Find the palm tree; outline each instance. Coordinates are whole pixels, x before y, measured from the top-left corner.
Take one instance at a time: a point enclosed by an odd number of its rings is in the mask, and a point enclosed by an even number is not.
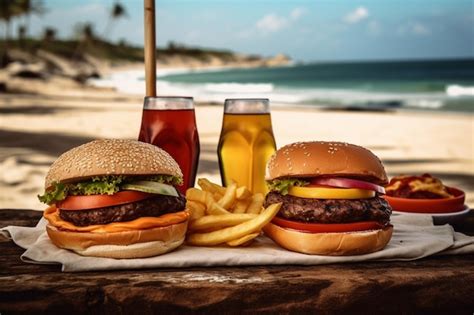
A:
[[[48,43],[54,41],[56,38],[57,31],[55,28],[49,27],[45,27],[43,33],[43,42]]]
[[[95,33],[94,26],[92,23],[88,22],[84,23],[80,23],[76,24],[74,28],[76,37],[78,38],[80,42],[82,42],[89,43],[94,41],[97,37]]]
[[[39,15],[43,14],[46,10],[43,3],[43,0],[17,0],[18,6],[21,11],[21,14],[25,16],[26,17],[25,26],[25,37],[28,33],[31,15],[37,14]]]
[[[3,45],[3,49],[0,49],[0,69],[8,63],[8,53],[10,33],[10,25],[11,21],[14,17],[22,14],[20,8],[18,4],[18,0],[0,0],[0,18],[5,24],[5,36],[4,34],[5,44]]]
[[[112,29],[112,25],[113,25],[115,21],[119,20],[121,18],[128,16],[126,9],[119,1],[115,2],[110,11],[109,19],[106,26],[104,33],[104,37],[106,37],[110,36]]]
[[[85,52],[88,46],[92,46],[97,38],[94,28],[93,24],[89,22],[84,23],[77,23],[74,27],[74,33],[77,40],[77,44],[74,52],[71,59],[76,59],[80,58],[81,54]]]
[[[5,33],[4,37],[7,43],[10,37],[10,25],[11,21],[14,17],[22,14],[22,11],[19,5],[19,1],[17,0],[1,0],[0,3],[0,19],[1,21],[2,19],[5,24]]]
[[[24,48],[25,39],[26,35],[26,26],[22,24],[23,25],[19,25],[17,29],[19,44],[21,48]]]
[[[38,47],[43,48],[45,48],[56,40],[57,33],[57,29],[56,29],[52,27],[45,27],[43,30],[41,41],[38,46]]]

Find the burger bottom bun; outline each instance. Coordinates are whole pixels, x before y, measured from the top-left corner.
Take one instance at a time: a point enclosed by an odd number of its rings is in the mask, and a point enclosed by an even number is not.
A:
[[[173,250],[181,245],[184,240],[184,236],[182,239],[170,242],[156,241],[126,245],[97,245],[89,247],[84,250],[72,250],[83,256],[88,256],[112,258],[122,259],[129,258],[142,258],[155,256],[163,254]]]
[[[61,248],[71,250],[83,256],[89,256],[111,258],[141,258],[159,255],[171,251],[181,245],[184,240],[187,228],[187,221],[164,227],[142,230],[132,230],[124,232],[103,233],[81,232],[75,232],[60,230],[51,225],[47,225],[46,229],[49,237],[53,244]]]
[[[378,251],[384,248],[390,240],[393,232],[393,226],[389,226],[383,229],[357,232],[327,233],[305,233],[283,228],[274,224],[270,223],[265,226],[264,231],[272,240],[284,248],[289,250],[306,254],[319,255],[339,256],[352,255],[358,255],[370,253]]]

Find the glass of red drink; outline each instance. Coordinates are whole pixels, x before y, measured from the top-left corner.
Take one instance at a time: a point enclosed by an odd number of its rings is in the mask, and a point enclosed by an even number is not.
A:
[[[145,97],[141,127],[139,137],[139,141],[146,142],[157,146],[168,152],[178,163],[183,173],[184,179],[183,185],[177,188],[184,194],[187,189],[194,186],[198,165],[200,150],[199,138],[196,123],[193,99],[192,97]]]

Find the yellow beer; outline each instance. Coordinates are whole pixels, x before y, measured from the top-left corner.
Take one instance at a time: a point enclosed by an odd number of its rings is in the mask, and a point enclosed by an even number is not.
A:
[[[270,114],[268,108],[268,100],[266,100],[267,104],[266,109],[261,114],[253,108],[249,108],[250,113],[246,113],[242,108],[238,111],[227,110],[224,114],[222,129],[218,149],[219,165],[223,184],[226,185],[232,180],[236,181],[239,185],[246,185],[252,192],[266,193],[265,174],[266,165],[270,157],[276,151],[276,146],[273,134]]]

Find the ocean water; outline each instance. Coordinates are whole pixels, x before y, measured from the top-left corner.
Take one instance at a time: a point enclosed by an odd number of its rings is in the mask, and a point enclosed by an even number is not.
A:
[[[197,101],[223,102],[225,98],[246,97],[268,97],[273,104],[376,110],[391,109],[413,109],[451,111],[474,113],[474,59],[462,60],[369,62],[321,63],[305,64],[274,68],[236,69],[208,69],[204,71],[175,71],[171,70],[159,72],[157,86],[159,94],[194,96]],[[141,71],[123,72],[95,83],[104,86],[113,86],[122,91],[135,94],[142,94],[144,89],[143,75]]]

